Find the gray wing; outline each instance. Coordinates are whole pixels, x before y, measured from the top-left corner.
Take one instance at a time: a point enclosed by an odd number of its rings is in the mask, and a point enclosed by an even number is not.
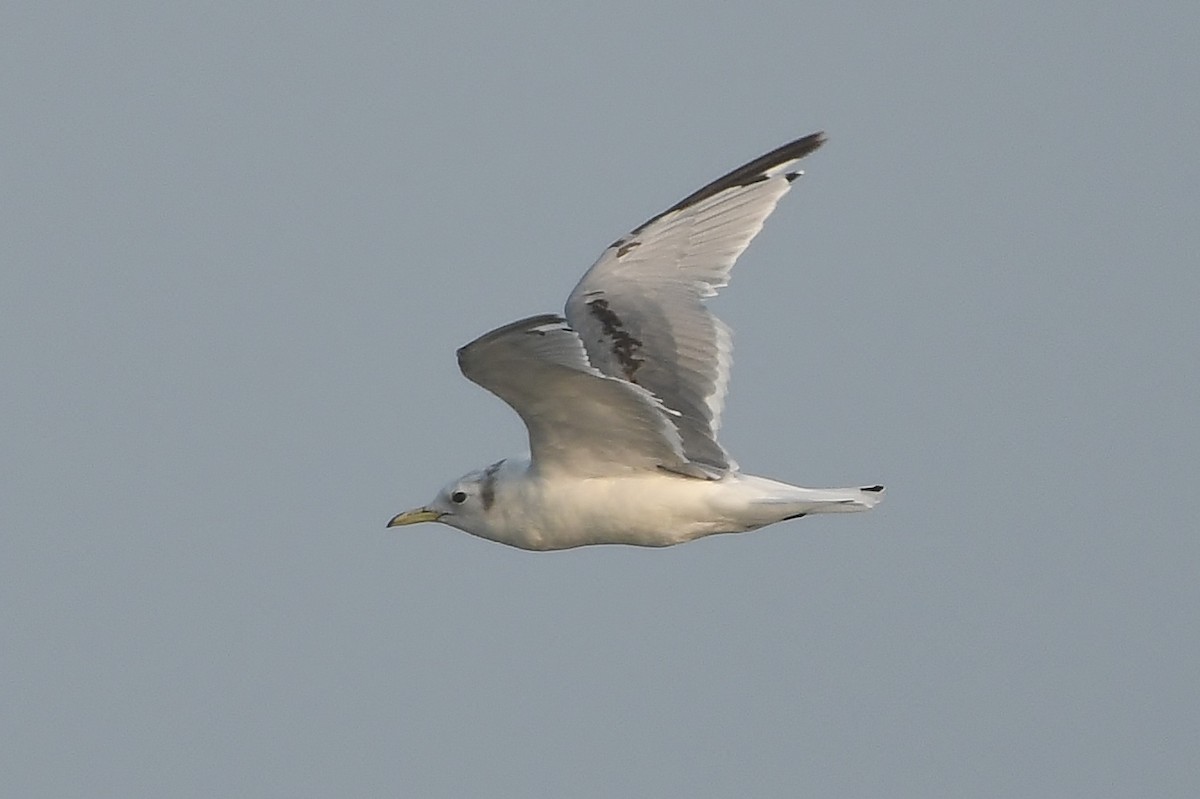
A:
[[[581,339],[560,316],[542,315],[518,321],[489,332],[458,350],[459,367],[466,377],[502,399],[516,411],[527,427],[533,464],[541,471],[560,471],[582,476],[601,476],[630,471],[661,468],[688,473],[679,434],[662,403],[642,387],[601,373],[589,364]]]
[[[591,364],[602,373],[630,381],[648,390],[678,415],[672,417],[682,440],[684,453],[690,463],[723,471],[737,467],[716,440],[728,382],[732,348],[729,329],[701,302],[727,284],[732,267],[800,172],[792,170],[796,163],[826,141],[823,133],[815,133],[777,148],[704,187],[613,243],[583,277],[566,301],[565,316],[581,338]]]

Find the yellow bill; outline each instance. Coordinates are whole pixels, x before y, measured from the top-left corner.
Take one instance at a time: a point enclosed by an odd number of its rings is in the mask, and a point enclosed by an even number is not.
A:
[[[425,522],[431,522],[438,521],[442,514],[436,511],[421,507],[398,514],[389,521],[387,527],[392,527],[415,524]]]

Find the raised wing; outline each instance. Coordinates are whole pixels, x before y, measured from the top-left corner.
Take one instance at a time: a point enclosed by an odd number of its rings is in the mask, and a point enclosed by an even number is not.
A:
[[[579,476],[601,476],[636,470],[663,468],[689,473],[679,434],[661,403],[645,389],[621,379],[607,376],[590,366],[580,337],[557,315],[540,315],[505,325],[458,349],[458,361],[463,375],[505,401],[517,412],[527,427],[533,464],[540,471],[563,471]]]
[[[613,243],[587,272],[566,301],[565,316],[581,339],[591,365],[603,373],[642,386],[679,415],[671,417],[681,437],[685,457],[693,464],[724,470],[737,467],[716,440],[728,382],[732,348],[729,329],[701,302],[727,284],[732,267],[800,172],[792,170],[797,162],[825,142],[824,133],[815,133],[784,145],[710,183]]]

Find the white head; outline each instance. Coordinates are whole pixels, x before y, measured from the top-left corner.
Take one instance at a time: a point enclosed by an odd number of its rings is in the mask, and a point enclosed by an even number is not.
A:
[[[495,501],[496,474],[504,463],[502,460],[484,469],[469,473],[443,487],[432,501],[424,506],[401,513],[392,518],[386,526],[393,527],[435,521],[449,525],[467,532],[486,537],[488,515]]]

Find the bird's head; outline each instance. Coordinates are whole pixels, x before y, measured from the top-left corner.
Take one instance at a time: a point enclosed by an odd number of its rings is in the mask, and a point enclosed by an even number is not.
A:
[[[388,528],[426,522],[440,522],[479,535],[486,527],[486,517],[495,500],[495,476],[503,461],[483,469],[469,473],[445,485],[432,501],[423,506],[396,515],[388,523]]]

